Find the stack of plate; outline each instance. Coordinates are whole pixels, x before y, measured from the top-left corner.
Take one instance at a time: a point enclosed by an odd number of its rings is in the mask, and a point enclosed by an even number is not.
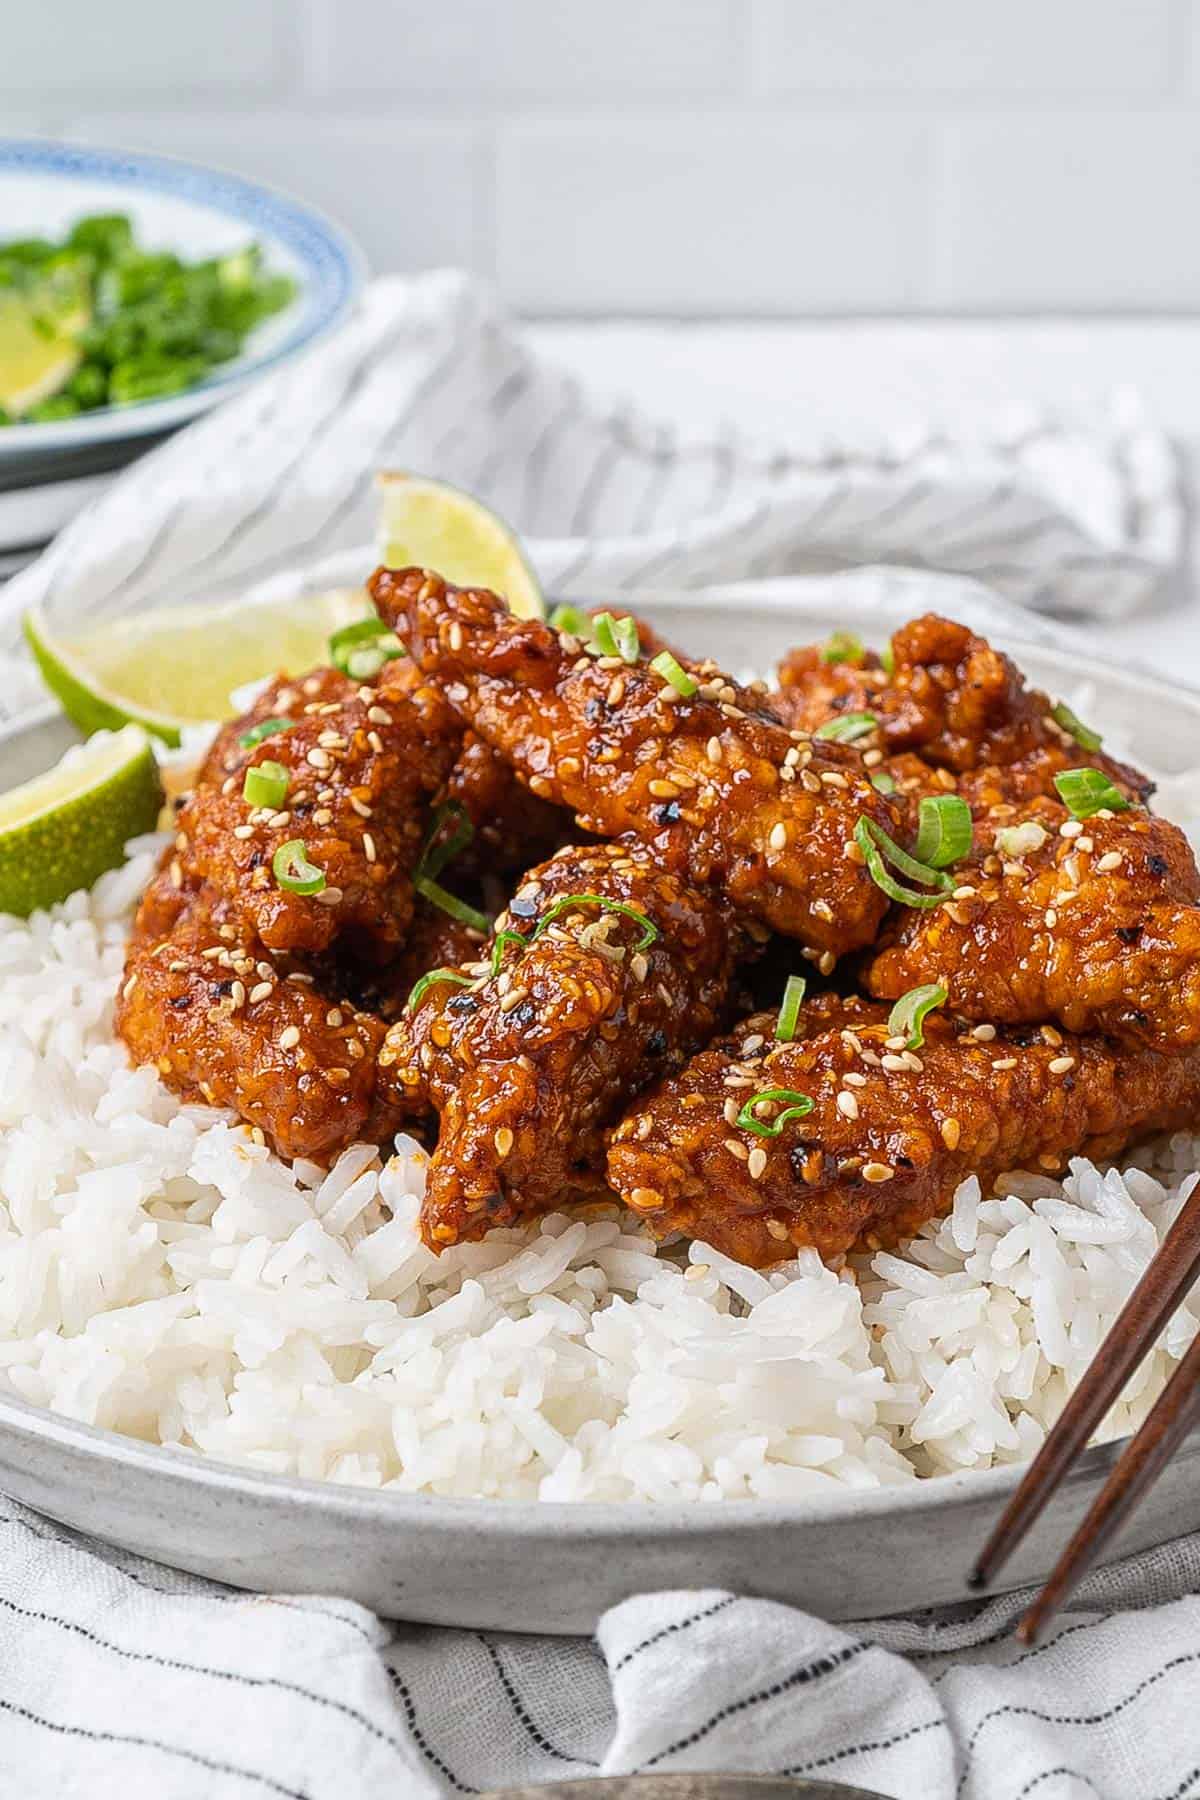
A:
[[[362,280],[363,260],[352,240],[321,215],[283,195],[233,175],[168,158],[44,141],[0,139],[0,240],[29,235],[58,237],[87,212],[129,213],[139,241],[192,258],[228,253],[257,240],[269,268],[293,277],[298,296],[286,310],[260,327],[240,356],[185,393],[124,408],[105,408],[70,420],[0,427],[0,577],[14,572],[127,463],[264,370],[304,351],[337,326],[350,310]]]

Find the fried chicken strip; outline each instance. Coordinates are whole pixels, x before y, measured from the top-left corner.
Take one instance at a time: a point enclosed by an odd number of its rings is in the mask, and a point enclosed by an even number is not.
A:
[[[164,870],[153,880],[139,911],[116,1008],[116,1029],[136,1063],[153,1063],[166,1083],[187,1099],[232,1108],[283,1155],[325,1161],[355,1139],[385,1141],[401,1125],[402,1109],[378,1093],[377,1060],[385,1029],[382,1021],[323,995],[300,973],[247,937],[229,904],[210,888],[182,896]]]
[[[430,802],[448,776],[460,743],[461,727],[436,688],[428,682],[377,688],[361,686],[329,669],[298,680],[274,682],[246,716],[223,728],[177,821],[178,839],[172,866],[181,887],[209,884],[225,897],[241,930],[275,951],[319,956],[340,939],[354,946],[355,954],[387,958],[401,945],[413,906],[411,876],[427,827]],[[305,895],[282,886],[272,867],[276,852],[294,840],[325,880],[320,892]],[[286,795],[277,807],[252,806],[242,795],[247,770],[268,762],[280,764],[287,777]],[[289,726],[249,745],[242,741],[268,718],[289,719]]]
[[[634,1106],[612,1134],[608,1157],[609,1182],[658,1236],[681,1231],[751,1265],[766,1266],[809,1246],[828,1259],[859,1244],[895,1243],[950,1206],[957,1184],[974,1172],[986,1188],[1000,1173],[1024,1167],[1060,1171],[1072,1155],[1109,1158],[1138,1137],[1192,1123],[1200,1102],[1200,1050],[1170,1058],[1102,1039],[1016,1028],[980,1039],[965,1022],[937,1012],[926,1019],[920,1052],[889,1050],[888,1009],[872,1002],[824,995],[805,1006],[796,1041],[776,1043],[774,1012],[753,1016]],[[778,1135],[761,1135],[736,1123],[739,1111],[769,1089],[812,1099],[808,1115],[783,1120],[787,1097],[761,1102],[753,1116]]]
[[[872,787],[856,751],[843,746],[793,739],[750,691],[737,688],[713,667],[686,699],[648,664],[574,653],[542,622],[513,619],[493,593],[454,588],[426,570],[378,570],[369,584],[379,610],[406,643],[418,666],[441,683],[452,705],[509,761],[535,794],[571,807],[583,829],[605,838],[635,834],[659,861],[700,886],[717,885],[738,908],[822,954],[839,955],[872,940],[885,904],[862,864],[846,855],[855,824],[864,813],[895,834],[904,830],[898,811]]]
[[[947,988],[950,1006],[976,1021],[1021,1022],[1055,1019],[1073,1031],[1102,1031],[1171,1052],[1200,1043],[1200,879],[1191,846],[1178,827],[1139,808],[1077,821],[1057,802],[1042,799],[1018,809],[1018,824],[1008,808],[976,814],[972,859],[954,869],[955,898],[927,911],[896,909],[863,973],[864,986],[879,999],[896,999],[915,986],[939,981]]]
[[[720,1025],[736,949],[720,904],[656,865],[638,845],[606,844],[564,850],[525,878],[479,959],[431,983],[390,1031],[380,1057],[383,1082],[409,1112],[431,1102],[441,1117],[438,1144],[429,1169],[421,1228],[434,1250],[558,1205],[570,1189],[594,1185],[603,1153],[603,1130],[630,1096],[683,1062]]]

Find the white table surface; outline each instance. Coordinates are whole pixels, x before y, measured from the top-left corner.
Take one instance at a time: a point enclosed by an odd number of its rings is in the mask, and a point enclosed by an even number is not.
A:
[[[684,431],[736,430],[755,438],[806,443],[831,438],[870,441],[933,425],[956,435],[986,432],[990,426],[1046,411],[1076,425],[1110,426],[1115,411],[1160,425],[1188,447],[1191,470],[1200,472],[1200,321],[1037,321],[969,322],[945,320],[910,323],[543,323],[530,326],[531,339],[599,392],[631,399],[640,412],[676,421]],[[1098,653],[1134,661],[1200,687],[1200,588],[1186,602],[1156,615],[1094,628]]]

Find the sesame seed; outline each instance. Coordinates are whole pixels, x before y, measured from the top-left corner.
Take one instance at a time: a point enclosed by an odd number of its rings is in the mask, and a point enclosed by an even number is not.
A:
[[[1010,1070],[1018,1066],[1018,1060],[1014,1057],[1007,1057],[1005,1058],[993,1059],[992,1066],[994,1070],[1003,1071]]]
[[[1052,1047],[1061,1047],[1063,1040],[1061,1034],[1052,1026],[1044,1023],[1039,1029],[1043,1041]]]
[[[234,1011],[244,1006],[246,1001],[246,990],[243,982],[239,979],[232,982],[230,997]]]
[[[128,978],[124,984],[122,992],[124,998],[128,999],[136,987],[138,980],[138,975],[136,971]]]
[[[821,974],[827,976],[832,974],[836,968],[837,956],[831,951],[826,951],[820,957],[817,964],[818,969]]]
[[[774,1238],[781,1241],[786,1241],[789,1234],[786,1226],[779,1220],[768,1217],[765,1221],[767,1232]]]
[[[901,1051],[906,1047],[907,1039],[904,1035],[892,1035],[885,1039],[885,1048],[892,1051]]]
[[[495,1131],[493,1139],[494,1147],[498,1156],[502,1159],[508,1156],[513,1147],[514,1135],[511,1129],[506,1126],[501,1126]]]
[[[878,1184],[888,1181],[893,1178],[895,1171],[890,1165],[876,1161],[872,1161],[865,1164],[862,1170],[863,1178],[870,1183]]]
[[[371,749],[377,754],[382,754],[384,746],[377,731],[373,729],[367,733],[367,741]]]
[[[288,1050],[297,1046],[300,1041],[300,1031],[298,1026],[292,1025],[287,1027],[282,1031],[278,1040],[279,1047],[284,1050]]]
[[[1089,835],[1080,835],[1075,842],[1075,849],[1080,852],[1085,853],[1091,853],[1094,849],[1094,839]]]
[[[701,1263],[691,1265],[684,1271],[684,1279],[688,1281],[697,1281],[703,1279],[709,1272],[709,1265]]]
[[[832,922],[834,916],[832,908],[829,902],[822,897],[812,902],[812,915],[827,922]]]
[[[254,834],[254,827],[249,824],[242,824],[234,828],[233,835],[236,839],[243,840],[251,838]]]
[[[317,809],[312,816],[314,826],[323,827],[331,823],[333,819],[333,812],[327,807]]]
[[[172,973],[179,973],[186,972],[188,966],[185,961],[177,960],[168,964],[168,970]]]
[[[337,906],[343,898],[343,890],[335,886],[328,886],[312,896],[320,904],[327,907]]]
[[[743,1057],[751,1055],[762,1047],[765,1041],[761,1034],[755,1034],[748,1037],[741,1046],[741,1053]]]
[[[291,822],[291,813],[287,809],[273,814],[265,821],[270,829],[283,829]]]
[[[343,1014],[339,1008],[333,1007],[326,1013],[326,1024],[330,1027],[335,1029],[341,1026],[343,1022]]]
[[[503,996],[500,1002],[500,1010],[505,1013],[511,1010],[529,995],[526,987],[518,986],[513,988]]]
[[[1059,835],[1065,838],[1070,839],[1079,837],[1084,829],[1081,821],[1072,818],[1064,821],[1059,828]]]
[[[908,1066],[905,1058],[901,1055],[893,1053],[888,1053],[881,1058],[882,1066],[885,1070],[890,1072],[905,1071]]]
[[[384,707],[373,705],[368,708],[367,715],[368,720],[373,724],[388,727],[394,722],[392,716]]]
[[[371,806],[352,794],[349,798],[351,807],[361,818],[370,819],[373,815]]]
[[[372,864],[376,862],[377,855],[374,837],[370,832],[363,832],[362,843],[365,856],[368,863]]]
[[[731,1097],[726,1100],[723,1109],[723,1115],[727,1124],[731,1126],[736,1126],[739,1109],[738,1101]]]
[[[1057,1171],[1061,1165],[1061,1158],[1053,1153],[1042,1153],[1037,1157],[1037,1162],[1042,1169],[1050,1172]]]
[[[771,849],[778,851],[784,849],[787,843],[787,829],[785,824],[781,821],[775,824],[770,832],[768,842]]]
[[[844,842],[842,854],[844,858],[856,864],[861,865],[865,863],[865,855],[861,847],[855,839],[851,838]]]
[[[943,1140],[948,1149],[952,1151],[958,1147],[961,1137],[961,1126],[959,1120],[955,1117],[948,1117],[942,1121],[940,1129]]]
[[[252,1004],[256,1004],[270,997],[273,991],[274,984],[270,981],[263,980],[256,984],[250,991],[248,998]]]
[[[330,749],[346,748],[346,741],[338,732],[328,730],[321,733],[318,738],[318,744],[322,747]]]
[[[867,1077],[856,1071],[849,1071],[843,1074],[842,1080],[847,1085],[861,1088],[867,1086]]]
[[[856,1096],[845,1088],[838,1092],[836,1100],[837,1110],[845,1117],[855,1121],[859,1116],[859,1108]]]
[[[737,1140],[730,1138],[724,1141],[724,1146],[730,1154],[739,1160],[744,1162],[748,1161],[748,1150]]]
[[[648,784],[648,791],[652,797],[666,799],[677,798],[680,791],[673,783],[660,779],[653,779]]]
[[[611,707],[618,707],[625,696],[626,682],[624,674],[617,674],[610,683],[606,695],[606,703]]]
[[[1045,917],[1045,923],[1048,929],[1053,929],[1057,924],[1058,916],[1056,910],[1052,908],[1046,910]]]
[[[643,953],[639,952],[631,957],[630,968],[635,980],[640,983],[645,981],[649,967],[648,959]]]
[[[326,750],[315,747],[306,753],[306,761],[315,768],[322,771],[328,770],[331,766],[331,760]]]
[[[979,1024],[971,1031],[970,1036],[978,1042],[990,1042],[996,1038],[996,1028],[992,1023]]]
[[[865,752],[863,758],[864,767],[872,768],[877,767],[883,760],[883,752],[876,747]]]
[[[183,882],[183,874],[181,866],[177,859],[172,861],[169,872],[170,880],[173,887],[178,890],[182,888]]]
[[[460,622],[452,621],[448,629],[447,640],[450,650],[456,653],[462,651],[464,640],[463,632]]]
[[[1048,1065],[1049,1072],[1056,1075],[1066,1073],[1075,1066],[1075,1058],[1071,1056],[1064,1056],[1053,1059]]]
[[[821,783],[830,787],[841,789],[847,789],[848,783],[845,776],[838,771],[823,771],[819,778]]]
[[[957,887],[953,890],[952,897],[955,900],[964,900],[976,897],[977,889],[972,885],[968,884],[964,884]]]
[[[763,1147],[757,1146],[750,1152],[747,1165],[749,1174],[752,1179],[757,1180],[761,1177],[765,1170],[767,1162],[767,1154]]]
[[[800,783],[806,791],[812,794],[819,793],[821,784],[817,776],[810,769],[803,769],[800,776]]]
[[[1110,851],[1100,857],[1095,866],[1097,872],[1103,873],[1112,871],[1120,867],[1123,859],[1121,853],[1116,851]]]

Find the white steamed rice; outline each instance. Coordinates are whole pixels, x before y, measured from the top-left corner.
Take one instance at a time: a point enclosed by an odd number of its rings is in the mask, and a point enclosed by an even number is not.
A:
[[[765,1276],[697,1244],[655,1248],[629,1214],[560,1215],[433,1258],[414,1232],[425,1156],[408,1138],[384,1166],[370,1145],[346,1150],[331,1171],[282,1164],[228,1114],[178,1103],[149,1069],[132,1070],[110,1028],[131,909],[149,874],[158,840],[141,840],[124,868],[30,922],[0,919],[0,1381],[22,1398],[94,1425],[267,1470],[446,1495],[565,1500],[780,1498],[889,1483],[1029,1457],[1198,1177],[1200,1138],[1183,1133],[1144,1149],[1123,1171],[1076,1160],[1066,1181],[1014,1175],[998,1199],[965,1181],[949,1218],[926,1229],[903,1256],[879,1254],[837,1274],[809,1254]],[[1198,1326],[1184,1307],[1103,1428],[1105,1436],[1126,1433],[1142,1418]]]

